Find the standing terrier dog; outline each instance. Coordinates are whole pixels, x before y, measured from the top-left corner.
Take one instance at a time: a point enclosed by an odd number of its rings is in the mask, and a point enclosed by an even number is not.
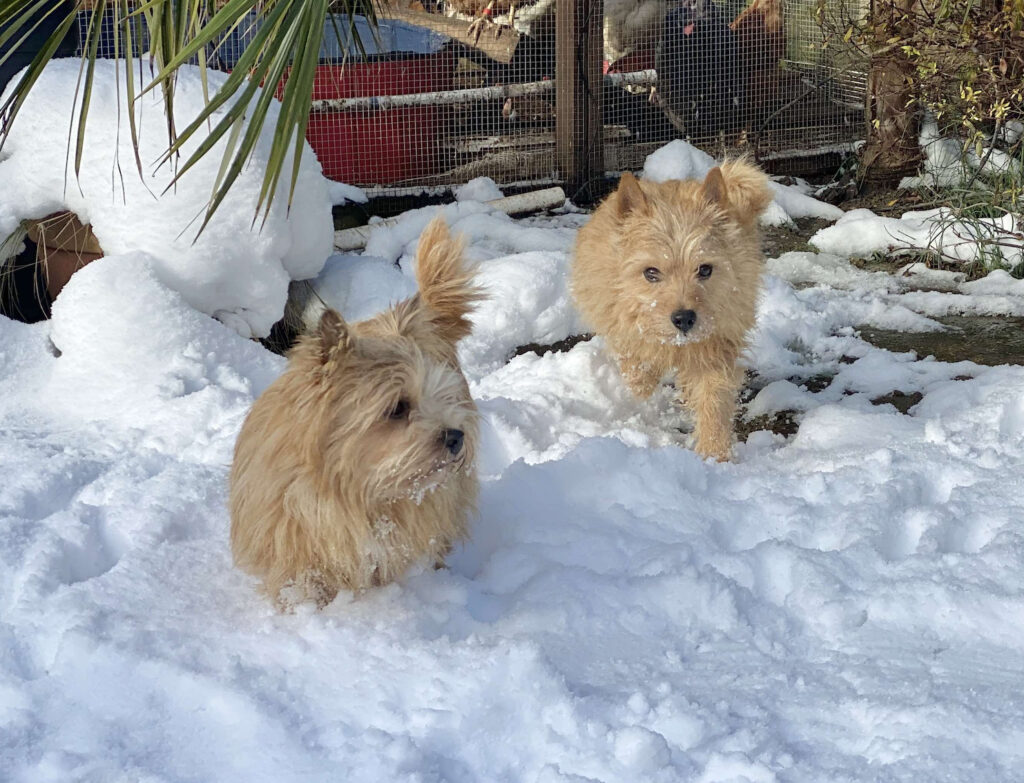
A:
[[[721,460],[729,459],[735,398],[743,375],[736,364],[754,320],[763,262],[757,219],[774,198],[765,174],[744,160],[733,160],[711,170],[703,181],[648,182],[625,173],[616,191],[602,203],[578,235],[572,272],[572,293],[582,314],[615,354],[627,385],[638,398],[649,398],[666,372],[673,371],[683,401],[696,415],[696,452]]]
[[[342,589],[357,590],[394,581],[414,561],[427,556],[440,562],[454,541],[462,537],[479,488],[473,470],[477,441],[477,412],[457,360],[456,343],[471,330],[466,316],[479,295],[463,262],[464,241],[452,239],[440,217],[428,226],[419,241],[417,271],[419,294],[368,320],[348,325],[335,310],[326,310],[312,334],[302,337],[290,353],[287,369],[255,403],[239,433],[231,475],[231,546],[236,565],[262,579],[265,589],[281,608],[311,598],[324,607]]]

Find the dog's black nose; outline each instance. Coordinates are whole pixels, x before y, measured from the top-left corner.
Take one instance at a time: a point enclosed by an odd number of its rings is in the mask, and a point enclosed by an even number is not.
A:
[[[462,449],[464,440],[464,434],[462,430],[456,429],[447,429],[442,431],[441,438],[444,444],[445,448],[449,451],[452,456],[457,456]]]
[[[670,317],[673,324],[678,330],[685,334],[691,330],[695,324],[698,316],[694,310],[687,310],[681,309],[672,313]]]

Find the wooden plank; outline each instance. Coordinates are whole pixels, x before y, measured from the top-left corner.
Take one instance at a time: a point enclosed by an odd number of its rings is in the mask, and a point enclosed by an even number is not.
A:
[[[505,135],[466,136],[458,138],[452,146],[456,152],[466,154],[494,152],[509,149],[524,149],[540,147],[553,147],[555,143],[555,133],[544,130],[531,130]],[[621,143],[627,142],[633,137],[629,129],[623,126],[606,125],[604,131],[605,146],[614,142]],[[654,148],[664,145],[656,143]]]
[[[557,49],[556,78],[556,165],[571,197],[587,186],[590,181],[602,175],[604,162],[602,120],[603,0],[560,0],[556,7],[556,43]]]
[[[403,21],[438,32],[480,51],[493,60],[506,64],[511,61],[521,36],[514,28],[504,25],[485,23],[479,26],[479,34],[471,28],[472,23],[460,19],[427,12],[409,7],[409,0],[389,0],[378,9],[378,17]]]

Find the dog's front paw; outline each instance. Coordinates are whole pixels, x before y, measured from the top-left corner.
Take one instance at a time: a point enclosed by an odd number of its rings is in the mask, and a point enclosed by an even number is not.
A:
[[[620,371],[624,381],[633,395],[640,399],[647,399],[652,395],[658,386],[662,376],[647,364],[620,356],[619,361]]]
[[[705,459],[712,458],[719,462],[726,462],[730,460],[731,456],[733,438],[731,429],[720,430],[716,428],[709,430],[698,426],[696,434],[695,452]]]
[[[718,462],[728,462],[731,458],[731,447],[725,447],[701,448],[699,445],[695,450],[697,454],[706,459],[711,458]]]

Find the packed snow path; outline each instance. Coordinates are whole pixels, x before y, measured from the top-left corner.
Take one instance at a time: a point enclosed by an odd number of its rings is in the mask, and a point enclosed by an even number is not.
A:
[[[29,327],[0,318],[0,779],[14,781],[538,781],[716,781],[1012,781],[1024,765],[1024,492],[1024,369],[943,363],[873,348],[852,327],[929,328],[952,306],[1009,312],[1024,305],[1024,294],[1002,277],[952,293],[907,292],[893,277],[854,270],[841,257],[791,254],[771,262],[749,364],[760,392],[749,404],[750,415],[799,410],[799,431],[789,438],[756,431],[727,465],[701,461],[688,447],[667,387],[648,403],[632,401],[597,339],[564,352],[508,358],[518,344],[558,340],[580,329],[565,293],[566,254],[582,215],[515,222],[465,203],[449,211],[492,293],[462,354],[483,418],[482,493],[470,540],[451,555],[448,570],[419,569],[397,585],[337,600],[321,613],[276,614],[249,578],[232,568],[227,539],[226,478],[235,436],[252,401],[280,371],[284,362],[193,309],[163,285],[146,256],[103,259],[77,274],[56,303],[52,322]],[[336,259],[321,280],[354,318],[408,293],[414,238],[428,214],[414,213],[377,238],[359,261]],[[908,416],[870,401],[895,390],[924,395]],[[825,389],[811,392],[800,379],[833,374]]]

